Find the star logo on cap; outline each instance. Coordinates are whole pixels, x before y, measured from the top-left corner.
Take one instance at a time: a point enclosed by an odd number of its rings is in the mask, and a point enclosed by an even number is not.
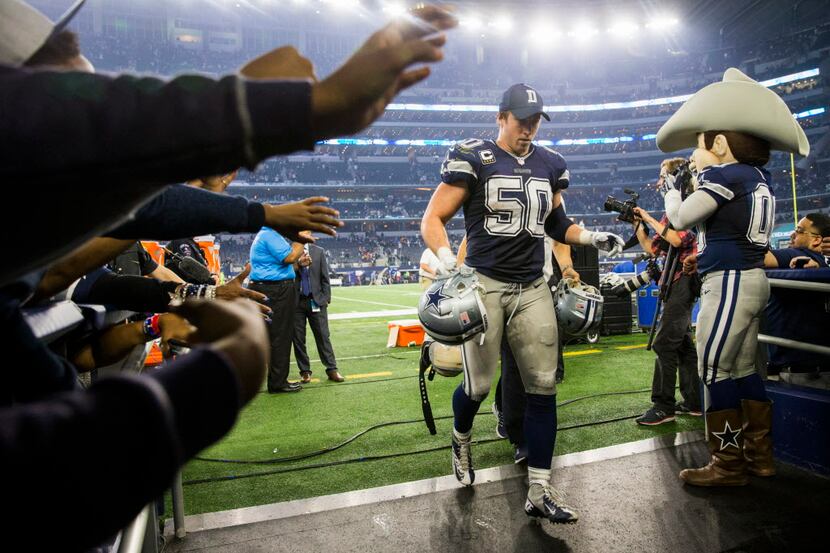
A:
[[[444,300],[451,297],[442,293],[443,286],[431,292],[426,293],[427,300],[425,305],[425,309],[428,309],[432,308],[436,313],[440,314],[440,303]]]
[[[742,430],[740,428],[733,430],[730,426],[728,421],[726,420],[724,430],[721,432],[712,432],[713,435],[720,440],[720,446],[719,450],[721,451],[730,446],[734,446],[736,449],[740,449],[737,439]]]

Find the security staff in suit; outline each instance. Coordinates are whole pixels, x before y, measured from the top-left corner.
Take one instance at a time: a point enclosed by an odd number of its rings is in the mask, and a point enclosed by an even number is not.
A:
[[[310,325],[321,361],[326,368],[328,379],[335,382],[344,382],[344,377],[337,371],[336,360],[331,343],[328,322],[327,307],[331,300],[331,291],[328,266],[323,248],[315,245],[306,245],[304,253],[297,262],[298,268],[296,282],[298,297],[297,306],[295,310],[293,344],[295,356],[301,375],[301,382],[306,383],[310,382],[312,373],[306,346],[306,324]]]

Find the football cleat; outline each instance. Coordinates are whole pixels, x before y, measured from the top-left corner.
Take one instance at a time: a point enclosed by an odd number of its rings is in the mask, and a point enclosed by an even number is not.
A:
[[[460,442],[453,435],[452,442],[452,462],[455,476],[460,483],[466,486],[471,486],[475,479],[475,475],[472,464],[471,455],[471,446],[470,441]]]
[[[496,403],[492,403],[492,412],[496,417],[497,423],[495,432],[497,437],[501,439],[505,439],[509,437],[508,436],[504,422],[504,416],[502,412],[497,407]]]
[[[578,521],[578,515],[576,511],[565,503],[565,499],[563,494],[553,488],[545,488],[540,505],[536,506],[528,497],[526,501],[525,510],[527,516],[538,519],[546,519],[553,523],[572,523]]]

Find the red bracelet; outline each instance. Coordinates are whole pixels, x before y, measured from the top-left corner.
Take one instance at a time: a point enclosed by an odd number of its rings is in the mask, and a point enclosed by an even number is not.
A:
[[[144,323],[144,328],[145,336],[150,339],[155,339],[161,336],[161,332],[159,326],[159,314],[155,314],[146,319]]]

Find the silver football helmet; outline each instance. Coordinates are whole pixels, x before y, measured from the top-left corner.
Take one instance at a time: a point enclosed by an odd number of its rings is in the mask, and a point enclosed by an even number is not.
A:
[[[487,313],[480,295],[483,288],[474,272],[465,266],[457,271],[437,279],[424,293],[419,301],[418,313],[420,321],[426,332],[437,341],[449,345],[458,345],[487,329]]]
[[[603,296],[595,287],[564,277],[557,286],[555,293],[555,307],[559,323],[572,335],[580,335],[592,330],[598,326],[602,318],[603,308]]]

